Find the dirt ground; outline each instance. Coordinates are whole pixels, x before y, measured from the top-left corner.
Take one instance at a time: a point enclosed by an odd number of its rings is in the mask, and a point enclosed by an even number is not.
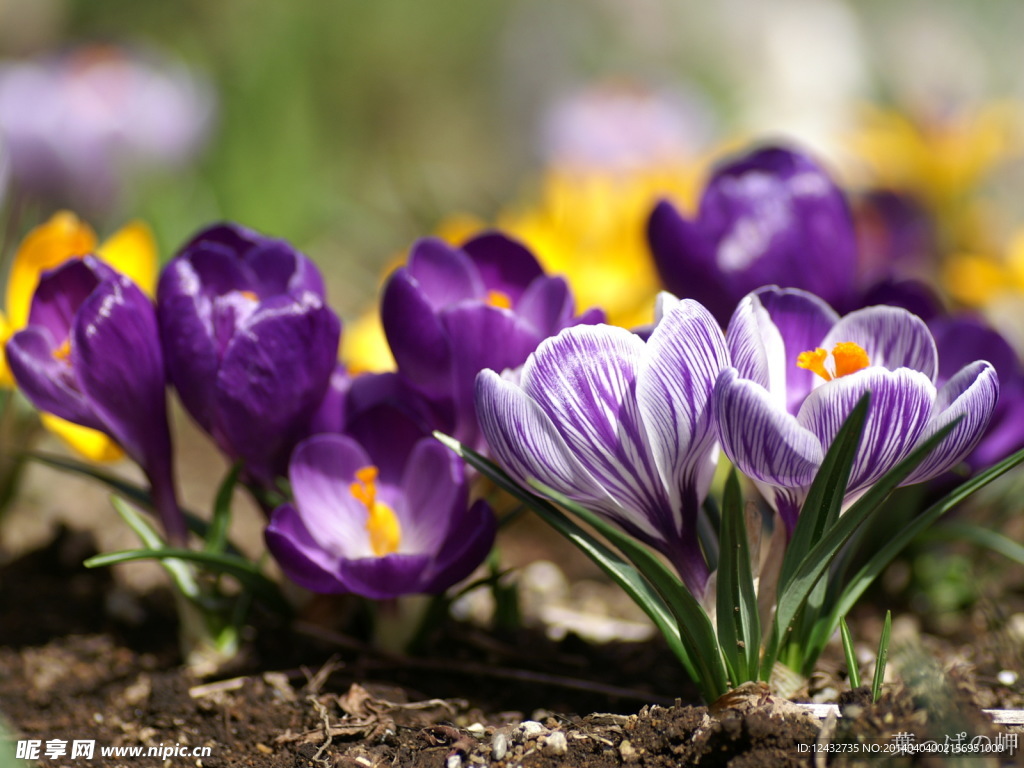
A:
[[[882,760],[946,765],[950,756],[896,756],[899,744],[988,742],[1008,746],[1008,728],[992,725],[979,710],[1022,706],[1021,686],[999,684],[999,672],[1020,653],[1003,630],[964,646],[924,637],[927,654],[903,660],[902,682],[888,685],[880,702],[872,705],[865,690],[849,691],[838,659],[824,659],[823,671],[804,693],[840,700],[843,717],[822,719],[755,686],[704,708],[665,647],[659,641],[590,645],[571,634],[556,643],[535,630],[501,634],[451,622],[427,639],[423,654],[412,659],[376,650],[317,619],[344,608],[328,600],[291,627],[260,616],[237,666],[209,680],[196,679],[180,666],[169,596],[160,590],[138,594],[115,583],[108,572],[83,570],[78,563],[93,550],[89,536],[64,530],[47,546],[9,563],[0,572],[0,707],[18,741],[38,740],[42,766],[355,766],[522,767],[872,765]],[[102,756],[101,748],[161,749],[159,756]],[[1022,759],[1003,752],[999,758],[972,755],[970,765],[1011,765]],[[95,741],[93,757],[69,756],[74,740]],[[55,740],[67,741],[67,754],[47,759],[44,749]],[[14,756],[16,746],[9,744],[3,759]]]

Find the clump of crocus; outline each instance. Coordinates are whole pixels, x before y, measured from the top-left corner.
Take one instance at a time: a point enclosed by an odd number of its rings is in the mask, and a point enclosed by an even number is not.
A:
[[[163,271],[158,288],[158,314],[170,379],[190,414],[230,458],[244,460],[248,478],[268,487],[287,471],[288,458],[296,443],[308,434],[309,423],[323,397],[336,364],[341,322],[325,304],[323,278],[310,260],[283,240],[272,239],[230,223],[206,228],[189,241]]]
[[[416,393],[394,374],[366,374],[351,381],[342,397],[345,401],[336,421],[347,433],[314,435],[297,446],[288,472],[295,501],[275,509],[266,531],[266,542],[286,575],[299,585],[318,593],[354,593],[378,600],[419,593],[439,593],[469,574],[489,553],[495,533],[494,517],[485,501],[468,504],[468,485],[461,460],[427,433],[415,414]]]
[[[766,284],[778,283],[811,291],[833,305],[844,306],[856,282],[857,252],[853,221],[846,198],[821,167],[806,155],[780,147],[764,147],[729,161],[718,168],[705,188],[696,218],[686,219],[668,200],[658,203],[648,222],[648,238],[659,273],[668,291],[699,300],[724,324],[743,295]]]
[[[469,445],[477,445],[481,439],[472,401],[475,375],[483,369],[503,370],[520,366],[541,341],[568,326],[602,321],[603,313],[595,309],[576,317],[574,299],[564,278],[545,275],[534,256],[522,245],[500,234],[490,233],[474,238],[458,248],[434,238],[418,241],[413,247],[407,265],[396,270],[384,288],[381,311],[384,330],[400,374],[426,395],[437,412],[439,426]]]
[[[730,364],[724,338],[714,318],[698,302],[662,295],[659,304],[660,319],[647,341],[622,328],[604,325],[573,327],[542,343],[526,362],[519,377],[503,378],[492,370],[482,372],[477,379],[476,402],[481,426],[494,457],[521,482],[537,481],[572,500],[609,518],[631,535],[657,548],[671,560],[689,590],[702,597],[709,573],[697,536],[697,518],[710,484],[718,452],[710,399],[719,372]]]
[[[863,394],[869,390],[873,398],[845,496],[850,501],[869,488],[927,438],[961,415],[962,420],[903,483],[919,483],[937,476],[963,460],[986,430],[998,398],[1000,381],[992,364],[979,360],[964,365],[937,389],[939,362],[934,339],[923,320],[901,308],[880,306],[859,310],[840,318],[823,300],[804,291],[771,287],[761,288],[743,299],[728,326],[727,337],[734,367],[723,372],[715,388],[715,409],[723,450],[744,474],[753,479],[792,530],[805,495],[838,429]]]
[[[37,408],[73,423],[100,431],[112,437],[143,469],[151,485],[154,502],[169,540],[181,544],[186,538],[185,523],[177,505],[173,481],[171,446],[166,407],[166,373],[154,306],[149,298],[129,279],[92,256],[86,256],[44,273],[32,299],[27,325],[10,339],[6,347],[8,364],[20,389]]]

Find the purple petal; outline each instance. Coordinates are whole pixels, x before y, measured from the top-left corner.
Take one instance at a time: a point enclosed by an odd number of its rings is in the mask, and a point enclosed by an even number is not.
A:
[[[993,366],[987,362],[977,361],[965,367],[948,381],[939,391],[935,401],[933,414],[919,440],[923,440],[956,418],[963,417],[950,434],[946,436],[903,484],[912,484],[931,479],[951,468],[964,459],[977,444],[984,434],[999,397],[999,377]]]
[[[830,352],[836,343],[853,342],[865,349],[871,365],[893,370],[903,367],[922,372],[934,383],[938,370],[938,357],[935,342],[927,326],[921,319],[901,308],[884,306],[875,306],[853,312],[840,319],[826,336],[820,346]]]
[[[296,504],[303,523],[318,546],[333,558],[371,557],[373,553],[366,527],[368,516],[367,508],[351,494],[350,487],[356,479],[356,471],[371,465],[370,459],[354,440],[341,435],[318,435],[304,441],[296,447],[289,468],[289,476]]]
[[[410,456],[400,483],[405,496],[395,509],[401,528],[402,552],[439,554],[446,539],[466,536],[469,532],[450,529],[459,513],[464,513],[467,505],[467,495],[462,462],[453,452],[431,437],[418,441]]]
[[[728,368],[722,372],[715,386],[714,403],[722,448],[731,461],[746,475],[757,481],[784,487],[804,487],[811,482],[824,456],[821,441],[775,401],[765,389],[756,383],[739,377],[736,369]]]
[[[113,279],[115,272],[91,256],[84,259],[70,259],[58,267],[43,274],[32,298],[28,324],[46,327],[59,343],[69,337],[75,315],[81,305],[103,279]]]
[[[641,515],[669,514],[667,492],[661,482],[650,448],[635,394],[636,377],[646,352],[644,343],[628,331],[613,326],[577,326],[543,342],[522,370],[522,389],[549,417],[573,452],[588,471],[620,505]],[[671,530],[671,520],[665,520],[659,530]]]
[[[565,278],[544,276],[533,281],[515,304],[515,313],[532,326],[538,338],[545,338],[555,334],[567,325],[572,318],[575,310],[575,302]]]
[[[319,271],[309,259],[283,240],[264,238],[245,255],[245,262],[251,273],[255,292],[262,298],[284,293],[309,291],[323,298],[325,294],[323,279]]]
[[[286,576],[297,585],[316,593],[324,594],[348,592],[348,588],[341,582],[337,573],[337,559],[328,554],[310,534],[302,518],[293,506],[286,504],[274,510],[265,531],[265,538],[268,548]]]
[[[347,403],[348,395],[354,379],[348,372],[344,364],[338,363],[331,375],[327,390],[311,421],[309,431],[311,435],[323,433],[330,433],[337,434],[343,431],[346,423]]]
[[[426,587],[425,575],[431,563],[431,556],[419,554],[415,555],[394,553],[386,556],[341,560],[338,565],[339,576],[348,591],[376,600],[390,599],[407,594],[423,592]]]
[[[578,502],[597,506],[607,511],[616,510],[617,506],[602,487],[576,458],[546,413],[516,384],[505,380],[493,371],[485,370],[478,375],[476,385],[476,402],[478,419],[492,454],[515,477],[525,484],[532,478]]]
[[[423,592],[439,593],[466,577],[485,559],[493,546],[497,526],[493,512],[484,500],[480,499],[459,516],[453,518],[449,528],[449,540],[435,555],[435,559],[424,575]]]
[[[436,238],[428,238],[417,241],[414,245],[405,269],[435,311],[462,300],[483,298],[486,289],[474,264],[465,253]]]
[[[664,484],[669,489],[671,509],[681,511],[683,498],[699,503],[707,493],[713,471],[711,455],[717,441],[711,398],[716,381],[722,369],[729,365],[729,358],[722,333],[716,321],[704,307],[692,300],[684,300],[668,311],[656,327],[647,343],[647,362],[637,377],[636,396],[650,442],[650,446]]]
[[[816,389],[808,396],[798,416],[799,422],[819,438],[823,446],[830,446],[838,430],[865,391],[871,390],[871,404],[847,489],[847,497],[872,485],[904,458],[918,442],[929,420],[935,398],[935,390],[927,376],[918,371],[907,368],[892,371],[879,367],[871,367],[830,381]]]
[[[367,374],[357,378],[349,397],[348,416],[344,432],[358,441],[380,473],[380,482],[405,488],[402,478],[415,447],[422,439],[430,434],[415,413],[416,402],[403,402],[387,398],[386,392],[390,378],[393,390],[407,392],[410,400],[415,400],[417,395],[395,378],[394,374]],[[377,392],[375,400],[371,400],[363,394],[368,390],[385,390]],[[431,437],[430,442],[437,443]]]
[[[509,296],[517,310],[520,298],[524,292],[535,280],[543,275],[542,269],[536,258],[522,243],[499,232],[488,232],[475,237],[464,244],[461,248],[473,261],[482,279],[485,289],[499,291]]]
[[[53,353],[59,346],[47,329],[41,326],[29,326],[14,335],[7,344],[5,349],[8,364],[19,387],[36,408],[77,424],[104,431],[104,425],[80,390],[76,376],[69,363],[55,358]]]
[[[310,420],[322,400],[337,361],[340,324],[333,312],[312,292],[295,299],[283,295],[263,302],[244,327],[240,328],[227,350],[217,375],[216,399],[219,430],[235,455],[245,459],[249,471],[262,482],[272,482],[274,475],[284,473],[292,446],[307,433]]]
[[[383,290],[381,309],[383,329],[399,370],[429,397],[442,397],[450,392],[452,385],[452,353],[447,334],[436,312],[413,277],[406,270],[400,269],[391,276]]]

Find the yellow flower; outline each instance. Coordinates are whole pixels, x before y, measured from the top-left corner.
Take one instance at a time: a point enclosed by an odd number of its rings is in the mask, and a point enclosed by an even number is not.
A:
[[[27,324],[32,298],[42,273],[57,266],[68,259],[95,253],[112,267],[131,278],[151,296],[154,292],[157,273],[157,251],[155,241],[149,227],[141,222],[131,222],[98,247],[94,230],[71,212],[61,211],[26,235],[14,257],[7,283],[6,318],[0,315],[0,386],[11,387],[15,385],[2,348],[8,338]],[[50,414],[42,414],[43,424],[85,457],[98,461],[108,461],[120,458],[121,450],[107,435],[65,421]]]
[[[1001,296],[1014,293],[1024,294],[1024,229],[1015,235],[1008,248],[1005,260],[986,253],[966,252],[953,255],[943,270],[943,277],[946,287],[952,297],[963,304],[973,307],[984,307]]]

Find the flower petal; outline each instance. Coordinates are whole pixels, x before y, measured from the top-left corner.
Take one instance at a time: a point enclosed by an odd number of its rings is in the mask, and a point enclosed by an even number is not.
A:
[[[871,390],[871,404],[847,489],[847,497],[865,489],[877,481],[909,453],[918,442],[928,422],[935,399],[935,389],[928,377],[919,371],[903,368],[893,371],[874,366],[833,380],[814,390],[808,397],[798,415],[799,423],[814,433],[827,450],[841,426],[865,391]]]
[[[713,468],[709,459],[718,439],[713,416],[712,392],[721,370],[730,363],[722,331],[713,317],[701,304],[691,300],[683,300],[667,311],[652,333],[646,345],[647,361],[637,376],[636,397],[648,435],[652,452],[664,485],[669,491],[671,508],[680,513],[684,496],[699,504],[707,492]],[[678,530],[682,530],[682,520],[678,520]]]
[[[28,324],[46,327],[59,343],[69,337],[75,315],[82,304],[102,280],[114,278],[116,273],[93,257],[82,259],[70,259],[54,269],[43,274],[32,300]]]
[[[436,312],[416,281],[406,270],[400,269],[390,277],[383,290],[381,302],[381,317],[385,334],[399,370],[429,397],[441,397],[449,393],[452,386],[452,352],[446,332]]]
[[[488,232],[477,236],[465,243],[462,248],[474,263],[482,279],[485,289],[499,291],[507,295],[517,307],[520,298],[525,289],[537,278],[542,276],[543,270],[535,257],[522,243],[499,232]]]
[[[948,381],[939,391],[935,401],[933,414],[919,440],[923,440],[958,417],[964,417],[953,430],[910,476],[903,484],[913,484],[931,479],[953,467],[967,456],[984,435],[999,397],[1000,386],[998,374],[989,362],[977,361],[965,367]]]
[[[348,591],[376,600],[391,599],[402,595],[423,592],[426,587],[425,576],[431,561],[430,556],[420,554],[416,555],[396,553],[381,557],[371,557],[355,559],[342,559],[338,565],[338,574]]]
[[[402,552],[438,555],[442,551],[444,542],[453,536],[462,539],[470,532],[454,529],[454,523],[459,513],[464,514],[467,504],[467,493],[462,462],[453,452],[431,437],[427,437],[418,442],[409,456],[401,480],[404,497],[395,510],[401,527]]]
[[[776,404],[770,394],[757,383],[741,378],[735,368],[727,368],[720,375],[714,391],[714,405],[722,447],[727,456],[746,475],[757,481],[785,487],[803,487],[811,482],[824,456],[821,441],[783,408]]]
[[[408,266],[404,268],[432,307],[436,310],[462,300],[483,298],[486,289],[474,264],[464,252],[436,238],[424,238],[415,243],[409,257]]]
[[[938,357],[934,339],[926,324],[918,317],[901,308],[885,306],[874,306],[853,312],[840,319],[826,336],[820,346],[830,351],[836,343],[854,342],[866,351],[871,365],[893,370],[903,367],[922,372],[934,383],[938,372]]]
[[[341,593],[349,591],[337,574],[337,560],[328,554],[310,533],[303,519],[292,505],[286,504],[274,510],[264,533],[267,546],[287,577],[301,587],[320,594]]]
[[[571,322],[575,309],[575,302],[565,278],[554,276],[545,276],[532,281],[515,305],[515,313],[528,322],[534,329],[538,339],[554,335]]]
[[[668,498],[653,458],[635,393],[636,379],[646,352],[645,343],[625,329],[611,326],[577,326],[543,342],[524,366],[521,379],[524,392],[547,414],[573,453],[596,480],[623,508],[634,511],[636,516],[658,516],[668,510]]]
[[[319,547],[334,558],[370,557],[373,553],[366,528],[368,514],[364,505],[351,495],[350,486],[355,480],[357,471],[372,464],[370,459],[353,439],[339,435],[317,435],[301,442],[295,449],[289,468],[289,476],[294,496],[303,524]]]
[[[449,529],[449,541],[434,555],[434,560],[425,573],[422,591],[430,593],[441,592],[470,574],[487,556],[493,546],[497,527],[495,517],[490,506],[481,498],[461,514],[453,517]]]

